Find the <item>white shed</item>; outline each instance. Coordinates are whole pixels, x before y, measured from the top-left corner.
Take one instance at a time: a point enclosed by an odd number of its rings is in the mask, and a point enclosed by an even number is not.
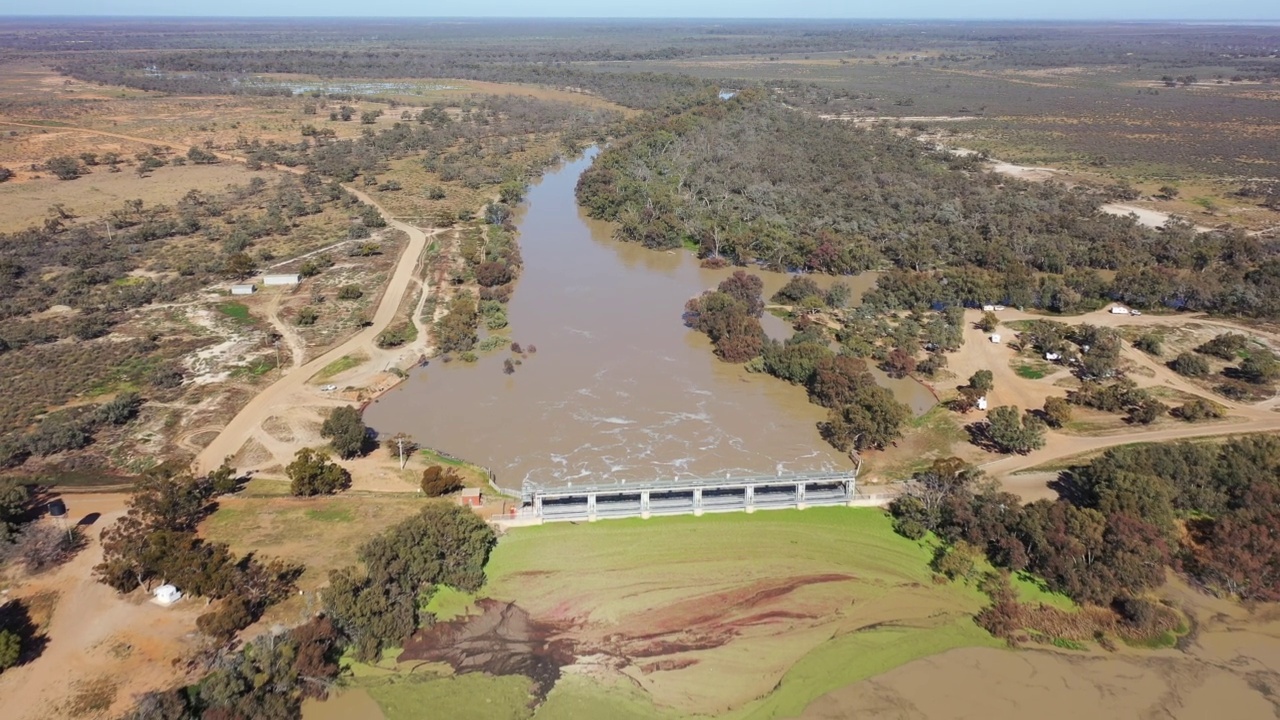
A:
[[[271,274],[263,276],[263,284],[267,286],[272,286],[295,285],[300,283],[301,278],[299,274]]]
[[[171,605],[182,597],[182,593],[172,584],[164,584],[155,589],[153,592],[156,604],[167,605]]]
[[[1130,310],[1128,308],[1121,306],[1112,306],[1109,312],[1112,314],[1122,315],[1123,314],[1130,314]]]
[[[1061,354],[1052,352],[1048,352],[1044,354],[1044,359],[1047,361],[1057,361],[1061,359]]]
[[[988,402],[986,397],[984,396],[977,399],[976,405],[977,409],[981,411],[986,411],[988,408]]]
[[[256,293],[256,285],[252,284],[235,284],[237,285],[232,285],[230,291],[232,295],[250,295]]]
[[[992,343],[999,344],[1001,341],[1001,334],[991,334],[990,337],[990,342]]]
[[[981,306],[984,312],[992,312],[995,310],[995,306],[990,304]]]

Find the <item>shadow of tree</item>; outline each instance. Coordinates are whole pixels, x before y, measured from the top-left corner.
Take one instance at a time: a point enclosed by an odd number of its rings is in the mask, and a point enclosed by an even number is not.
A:
[[[16,665],[25,665],[36,659],[42,654],[48,643],[48,637],[41,632],[31,617],[29,608],[24,600],[17,599],[0,606],[0,630],[12,633],[19,638],[21,650]]]

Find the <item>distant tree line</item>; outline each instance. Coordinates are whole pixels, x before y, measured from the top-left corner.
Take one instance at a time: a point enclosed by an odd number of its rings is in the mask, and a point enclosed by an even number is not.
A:
[[[652,115],[635,122],[632,131],[606,149],[580,178],[577,196],[592,216],[617,222],[617,238],[661,249],[696,243],[701,256],[775,268],[851,275],[868,270],[889,270],[864,300],[874,307],[918,309],[949,304],[975,305],[996,302],[1063,312],[1086,310],[1116,298],[1137,307],[1172,307],[1260,317],[1280,317],[1280,263],[1268,242],[1239,232],[1196,233],[1189,225],[1174,223],[1159,232],[1098,211],[1100,198],[1054,185],[1022,182],[983,171],[977,158],[950,156],[881,128],[864,128],[812,118],[751,89],[727,101],[714,99],[667,116]],[[1114,271],[1114,279],[1104,279],[1101,271]]]

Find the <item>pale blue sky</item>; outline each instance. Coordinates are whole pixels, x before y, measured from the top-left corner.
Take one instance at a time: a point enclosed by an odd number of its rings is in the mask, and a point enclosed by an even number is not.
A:
[[[1150,20],[1194,19],[1203,20],[1240,19],[1280,20],[1280,1],[1267,0],[1071,0],[1064,2],[1039,2],[1024,0],[778,0],[358,0],[221,0],[214,2],[171,0],[40,0],[33,2],[6,0],[0,3],[0,14],[45,15],[261,16],[516,17],[684,17],[709,18],[1002,19],[1127,19]]]

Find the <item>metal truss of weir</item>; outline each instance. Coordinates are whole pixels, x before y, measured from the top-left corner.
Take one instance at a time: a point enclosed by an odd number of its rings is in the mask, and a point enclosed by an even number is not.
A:
[[[856,492],[857,469],[850,471],[728,477],[679,478],[663,480],[565,485],[552,487],[529,482],[523,486],[520,516],[535,521],[579,520],[688,514],[699,515],[709,512],[754,511],[758,509],[795,508],[854,504],[860,497]]]

